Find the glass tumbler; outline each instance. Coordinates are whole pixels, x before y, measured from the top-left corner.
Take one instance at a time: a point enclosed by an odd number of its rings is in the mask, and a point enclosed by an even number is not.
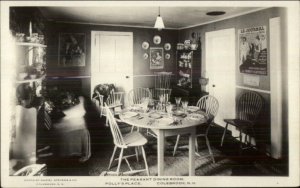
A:
[[[184,109],[184,113],[188,112],[187,111],[188,103],[188,101],[182,101],[182,108]]]
[[[175,97],[176,105],[178,109],[179,106],[181,101],[181,97]]]

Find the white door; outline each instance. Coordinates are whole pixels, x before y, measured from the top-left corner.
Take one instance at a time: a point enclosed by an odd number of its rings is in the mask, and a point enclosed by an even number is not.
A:
[[[236,49],[235,48],[235,29],[226,29],[224,30],[215,31],[211,32],[207,32],[205,37],[206,65],[206,75],[209,79],[208,90],[209,93],[217,98],[219,102],[219,110],[217,115],[215,118],[215,122],[220,125],[224,127],[224,118],[235,118],[235,93],[236,95],[235,85],[236,81],[235,76]]]
[[[91,74],[91,87],[92,93],[95,86],[102,83],[111,83],[115,85],[119,91],[124,91],[126,95],[127,92],[133,88],[133,34],[130,32],[112,32],[92,31],[92,43],[91,49],[92,53]]]

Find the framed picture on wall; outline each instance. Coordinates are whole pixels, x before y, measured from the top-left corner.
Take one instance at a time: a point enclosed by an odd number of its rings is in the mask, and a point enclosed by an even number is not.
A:
[[[81,67],[85,66],[86,62],[86,37],[84,33],[60,33],[59,36],[59,52],[58,56],[59,58],[58,62],[58,66],[65,67]]]
[[[150,48],[150,69],[163,69],[164,67],[164,52],[163,48],[153,47],[154,48]]]
[[[268,62],[267,61],[268,57],[267,42],[267,27],[265,26],[257,26],[259,27],[255,27],[240,29],[238,30],[239,42],[239,68],[241,73],[260,75],[266,75],[268,74],[267,70],[267,66]]]

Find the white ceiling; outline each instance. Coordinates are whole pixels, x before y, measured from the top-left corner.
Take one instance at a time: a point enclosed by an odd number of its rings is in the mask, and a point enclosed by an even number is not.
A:
[[[64,22],[68,22],[85,23],[105,25],[118,25],[140,27],[153,27],[156,17],[158,14],[158,7],[154,6],[135,7],[123,7],[119,6],[101,7],[55,7],[40,7],[41,11],[46,18],[53,21]],[[181,6],[173,7],[165,7],[160,7],[160,13],[166,28],[175,29],[181,29],[225,19],[264,9],[260,7],[201,7],[193,6],[185,7]],[[226,15],[216,16],[207,16],[206,13],[210,11],[225,11]]]

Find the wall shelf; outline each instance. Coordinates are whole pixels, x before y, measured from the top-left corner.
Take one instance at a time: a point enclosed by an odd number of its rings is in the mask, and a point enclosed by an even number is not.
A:
[[[16,44],[19,46],[23,46],[38,47],[48,47],[46,45],[37,43],[23,42],[17,42]]]
[[[15,82],[18,84],[25,83],[29,83],[42,81],[45,77],[45,75],[44,75],[40,77],[35,79],[20,80],[18,80]]]

